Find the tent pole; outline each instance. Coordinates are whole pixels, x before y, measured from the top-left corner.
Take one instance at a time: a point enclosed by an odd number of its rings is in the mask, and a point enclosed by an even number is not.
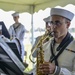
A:
[[[32,5],[31,8],[31,15],[32,13],[31,18],[31,28],[32,26],[31,31],[32,36],[31,39],[32,37],[32,42],[31,42],[33,46],[34,42],[34,28],[33,19],[34,9],[34,5]]]
[[[32,46],[34,43],[34,31],[33,20],[33,15],[32,13],[31,20],[31,26],[32,26],[31,30],[32,36]]]
[[[33,19],[34,9],[34,5],[32,5],[31,8],[31,32],[32,36],[31,39],[32,37],[31,43],[33,47],[34,41],[34,26]],[[31,59],[34,61],[34,58]],[[33,66],[34,68],[34,63]]]

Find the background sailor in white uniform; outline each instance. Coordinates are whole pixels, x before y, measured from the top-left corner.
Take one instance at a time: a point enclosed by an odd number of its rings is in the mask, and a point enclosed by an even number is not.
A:
[[[40,41],[40,40],[43,36],[42,34],[41,36],[39,36],[37,37],[35,42],[31,50],[32,54],[33,57],[36,58],[37,58],[37,51],[41,49],[40,48],[36,46]],[[51,31],[51,26],[49,22],[50,20],[50,16],[47,17],[43,19],[45,23],[46,29],[44,36],[46,34],[46,32],[49,33],[51,33],[52,29]],[[33,75],[36,75],[36,71],[35,73],[36,69],[35,70],[36,66],[33,66],[35,67],[31,70],[31,74],[33,71]],[[44,43],[48,42],[49,40],[52,36],[51,36],[45,40]],[[34,62],[33,59],[32,62]],[[31,56],[30,59],[31,61]]]
[[[50,16],[47,17],[43,19],[45,23],[46,28],[45,35],[47,31],[48,34],[49,33],[51,33],[51,26],[49,22],[50,20]],[[31,53],[33,51],[35,47],[38,43],[42,37],[44,35],[39,36],[37,37],[33,46],[31,50]],[[35,57],[37,57],[37,50],[39,50],[39,48],[38,48],[33,52],[32,56]],[[45,40],[44,43],[48,41],[49,39],[49,38]],[[51,39],[51,36],[50,37]]]
[[[9,33],[11,37],[11,39],[15,38],[19,39],[19,40],[21,44],[21,51],[20,52],[22,60],[24,59],[24,56],[25,52],[23,42],[25,33],[25,29],[24,25],[23,25],[20,23],[19,22],[18,18],[19,20],[19,14],[20,13],[16,12],[12,14],[13,18],[15,22],[14,24],[10,26],[9,31]]]

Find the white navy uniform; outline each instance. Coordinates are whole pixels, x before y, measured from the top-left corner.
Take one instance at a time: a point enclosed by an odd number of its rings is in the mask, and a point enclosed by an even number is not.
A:
[[[60,46],[60,51],[63,51],[57,59],[55,57],[55,66],[57,64],[58,64],[55,69],[55,70],[54,74],[51,75],[75,75],[75,61],[74,63],[75,59],[75,40],[74,40],[70,42],[67,47],[65,47],[61,49],[61,48]],[[46,62],[50,62],[50,61],[53,63],[54,63],[54,60],[53,62],[51,60],[51,58],[54,58],[59,52],[57,48],[59,48],[59,44],[55,43],[54,44],[53,48],[52,45],[53,45],[51,40],[47,42],[43,45],[44,49],[43,47],[44,51],[44,59]],[[74,15],[73,13],[67,10],[58,8],[52,8],[50,14],[50,16],[54,16],[55,15],[63,17],[69,20],[70,21],[73,19]],[[65,46],[64,45],[66,42],[61,45]],[[68,42],[71,40],[68,38],[69,39]],[[64,38],[63,42],[65,40]],[[55,23],[54,25],[56,25]],[[53,50],[53,54],[52,52]]]
[[[75,53],[74,52],[75,52],[75,40],[72,41],[66,48],[61,55],[58,57],[58,62],[61,69],[60,69],[60,74],[59,75],[75,75]],[[50,44],[51,44],[51,41],[49,41],[47,42],[43,45],[43,49],[44,49],[44,59],[46,62],[49,62],[51,56]],[[56,55],[58,53],[58,51],[56,51],[56,49],[58,47],[59,44],[55,44],[54,51]],[[69,49],[67,50],[67,49]],[[73,50],[71,51],[71,50]],[[73,51],[73,52],[72,51]],[[51,75],[51,74],[50,75]],[[54,75],[54,74],[53,75]]]
[[[33,51],[35,47],[38,43],[42,36],[38,36],[36,39],[36,40],[31,50],[33,53],[32,55],[33,57],[37,57],[37,51],[40,49],[38,48],[33,52]]]
[[[20,22],[18,26],[18,27],[14,29],[13,25],[11,25],[9,29],[9,33],[11,37],[16,38],[14,37],[18,38],[21,44],[22,50],[21,58],[24,59],[24,54],[25,54],[23,42],[25,33],[25,28]]]

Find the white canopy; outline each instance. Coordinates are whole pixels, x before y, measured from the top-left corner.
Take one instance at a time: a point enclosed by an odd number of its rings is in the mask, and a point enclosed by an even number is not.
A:
[[[15,10],[13,11],[23,12],[27,12],[32,13],[36,12],[41,9],[43,9],[43,10],[48,7],[54,7],[58,5],[60,6],[64,6],[68,4],[75,4],[75,0],[0,0],[0,9],[2,9],[6,11]]]
[[[75,0],[0,0],[0,9],[2,9],[6,11],[11,11],[11,10],[19,12],[30,12],[28,13],[32,14],[32,19],[31,17],[32,21],[31,19],[32,31],[32,45],[34,43],[33,40],[34,40],[33,29],[34,31],[33,26],[33,13],[39,11],[41,8],[43,10],[49,7],[51,8],[57,6],[64,6],[68,4],[75,4]]]

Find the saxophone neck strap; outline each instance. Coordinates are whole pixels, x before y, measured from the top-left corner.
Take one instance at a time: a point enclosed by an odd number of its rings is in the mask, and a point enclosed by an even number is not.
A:
[[[52,40],[51,45],[50,43],[51,53],[50,62],[51,62],[55,61],[55,65],[59,66],[58,65],[58,61],[57,60],[58,58],[64,50],[71,42],[72,40],[73,42],[73,37],[69,34],[71,33],[67,33],[66,37],[65,37],[57,48],[57,49],[55,50],[59,52],[55,55],[53,51],[54,50],[55,40]]]

